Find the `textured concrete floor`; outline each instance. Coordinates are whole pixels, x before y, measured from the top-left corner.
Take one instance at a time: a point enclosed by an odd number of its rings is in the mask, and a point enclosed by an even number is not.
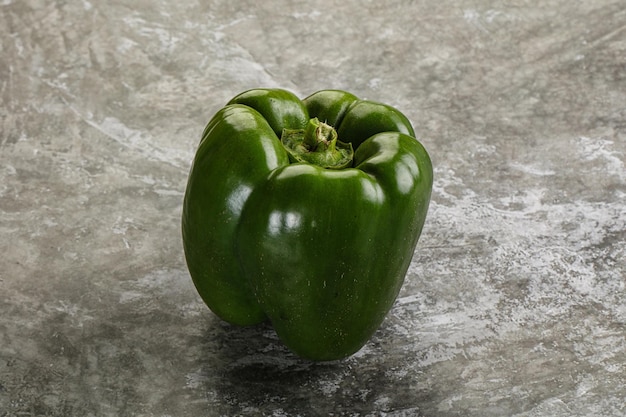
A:
[[[626,4],[623,0],[506,2],[479,0],[260,2],[254,1],[2,0],[0,12],[0,416],[291,416],[306,415],[365,416],[626,416]],[[400,297],[381,329],[359,353],[343,361],[319,364],[299,360],[282,347],[270,327],[234,328],[215,318],[201,302],[192,285],[183,260],[179,223],[182,197],[192,156],[205,123],[229,98],[247,88],[283,86],[302,96],[323,88],[339,88],[398,107],[413,121],[419,136],[432,155],[436,176],[431,210]]]

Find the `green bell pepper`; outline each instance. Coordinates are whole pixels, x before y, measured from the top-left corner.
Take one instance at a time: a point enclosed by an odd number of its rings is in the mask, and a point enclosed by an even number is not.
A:
[[[360,99],[349,93],[336,90],[319,91],[303,100],[282,89],[254,89],[236,96],[210,120],[203,133],[189,176],[183,205],[182,228],[185,257],[193,281],[202,299],[214,313],[226,321],[238,325],[251,325],[269,320],[283,343],[300,356],[314,360],[333,360],[348,356],[359,350],[379,327],[398,295],[425,221],[431,193],[433,177],[431,161],[425,148],[417,141],[411,124],[401,112],[387,105]]]

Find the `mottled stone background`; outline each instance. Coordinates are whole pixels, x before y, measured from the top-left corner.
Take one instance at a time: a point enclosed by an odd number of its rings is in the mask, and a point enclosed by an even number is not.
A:
[[[490,1],[486,0],[294,1],[0,0],[0,416],[311,416],[626,416],[626,3],[622,0]],[[183,260],[179,222],[186,177],[202,128],[212,114],[236,93],[258,86],[288,88],[302,97],[322,88],[338,88],[398,107],[413,121],[419,137],[432,154],[436,176],[431,209],[400,297],[381,329],[359,353],[345,361],[317,364],[299,360],[282,347],[270,327],[233,328],[213,316],[195,293]]]

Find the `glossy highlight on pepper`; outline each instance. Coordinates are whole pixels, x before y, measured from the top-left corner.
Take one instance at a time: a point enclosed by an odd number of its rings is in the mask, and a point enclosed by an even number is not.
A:
[[[302,100],[289,91],[278,89],[253,89],[236,96],[209,121],[204,131],[191,168],[183,204],[182,223],[183,244],[190,275],[202,299],[213,312],[224,320],[237,325],[253,325],[269,320],[283,343],[299,356],[314,360],[334,360],[346,357],[358,351],[378,329],[394,302],[402,285],[426,218],[433,181],[432,164],[427,151],[415,137],[414,129],[403,114],[391,106],[358,98],[352,94],[337,90],[321,90]]]

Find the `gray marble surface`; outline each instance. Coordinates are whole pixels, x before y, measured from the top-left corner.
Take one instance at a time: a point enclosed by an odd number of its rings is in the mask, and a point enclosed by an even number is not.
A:
[[[626,3],[622,0],[569,1],[408,0],[378,1],[185,1],[1,0],[0,15],[0,416],[379,416],[626,416]],[[204,306],[193,287],[183,259],[179,222],[187,173],[204,124],[232,95],[258,86],[286,88],[301,96],[326,88],[338,88],[398,107],[412,120],[435,165],[435,187],[428,219],[400,296],[380,330],[358,354],[340,362],[312,363],[296,358],[282,347],[270,327],[236,328],[221,322]]]

